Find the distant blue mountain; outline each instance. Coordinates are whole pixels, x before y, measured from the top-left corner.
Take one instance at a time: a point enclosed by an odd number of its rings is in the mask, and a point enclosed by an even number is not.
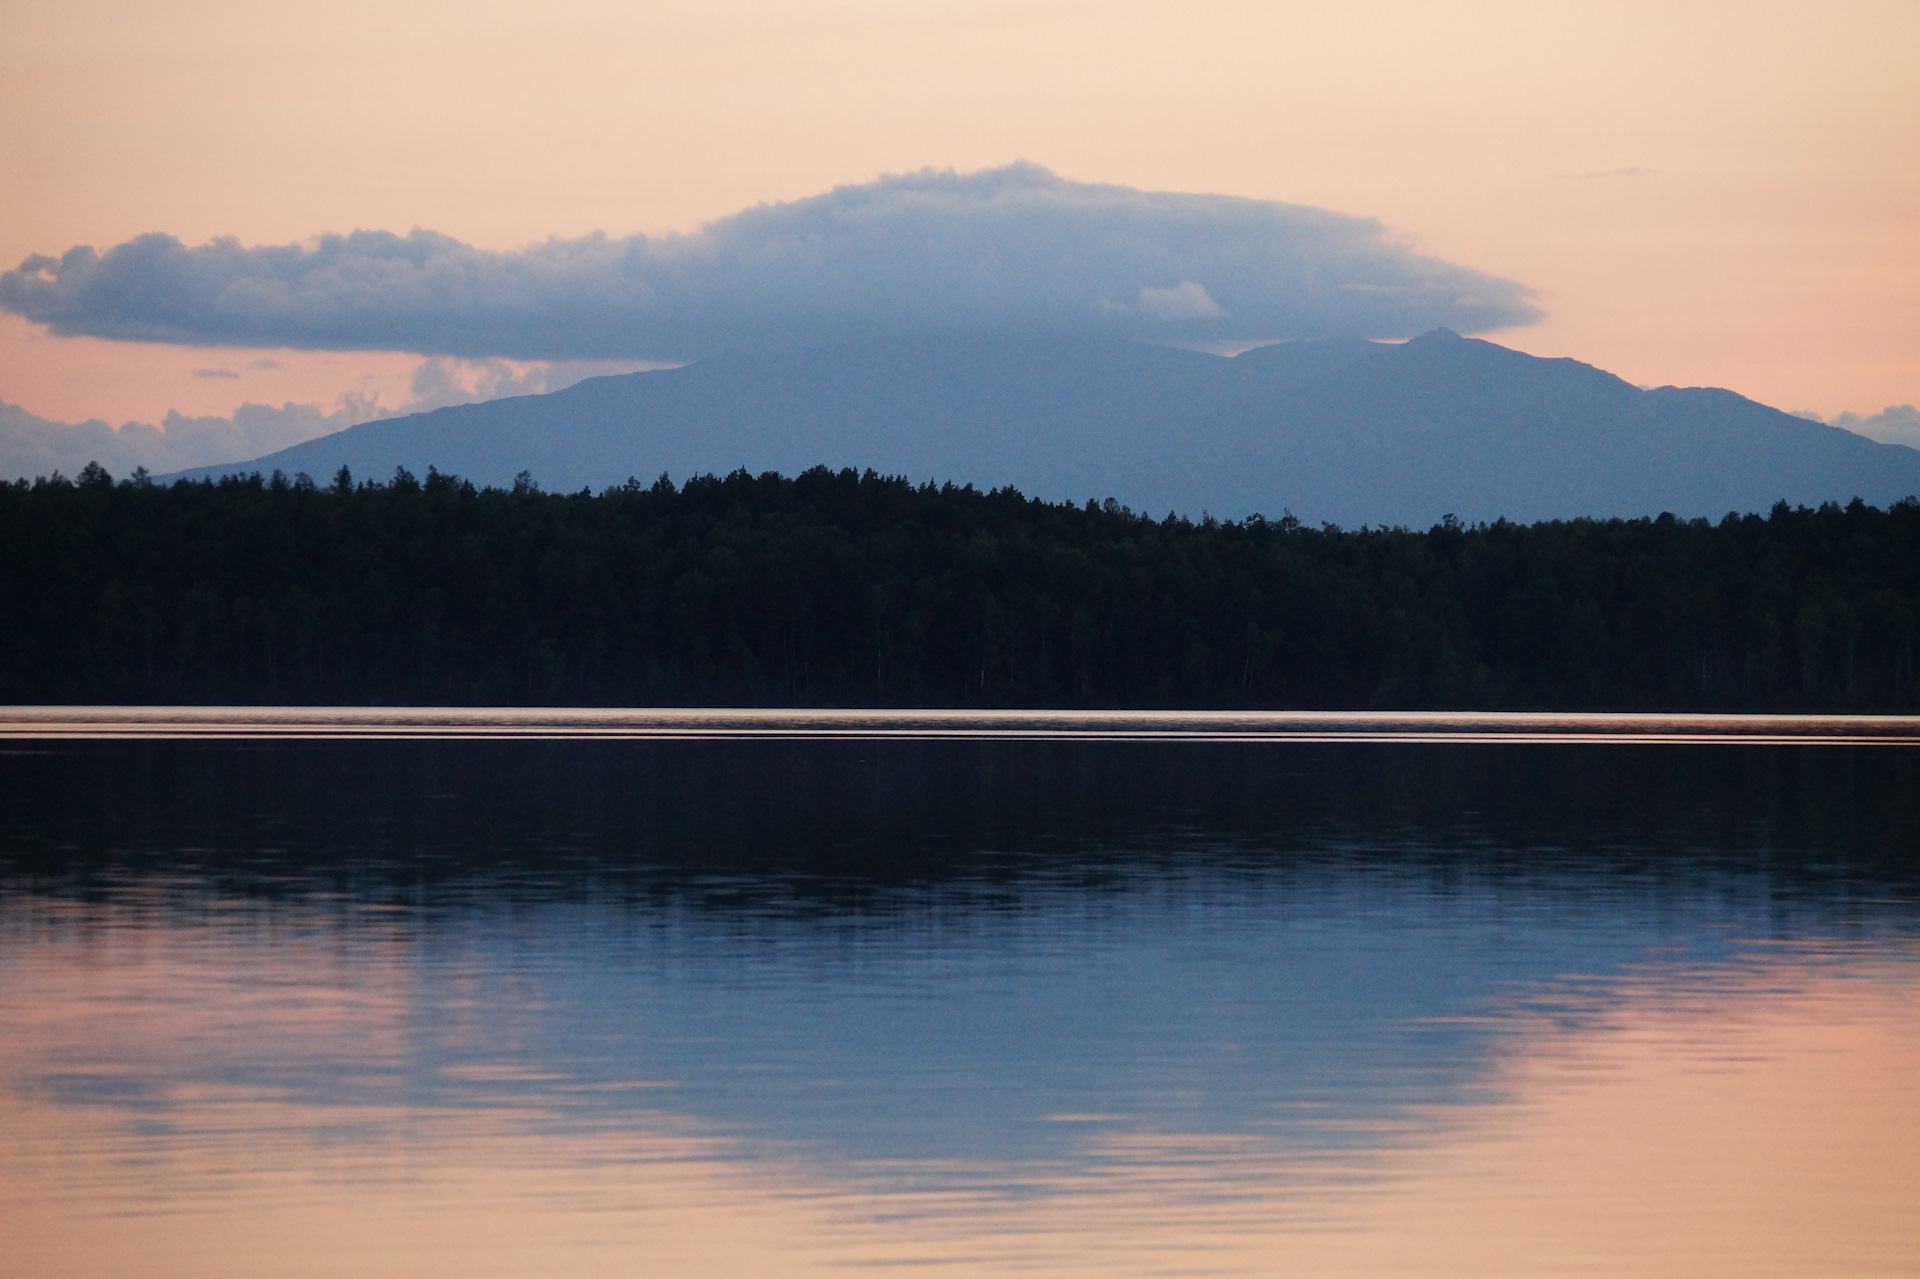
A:
[[[328,479],[344,464],[360,479],[435,468],[499,486],[525,470],[550,491],[744,469],[793,473],[818,464],[1017,489],[1051,499],[1115,498],[1139,510],[1230,517],[1288,511],[1311,523],[1429,525],[1450,512],[1468,521],[1673,513],[1688,517],[1859,497],[1879,506],[1920,492],[1920,453],[1791,416],[1720,389],[1642,389],[1577,360],[1543,359],[1438,329],[1399,346],[1336,338],[1263,346],[1232,358],[1119,342],[1018,338],[923,338],[790,353],[723,356],[676,369],[589,380],[553,394],[499,400],[356,426],[249,462],[184,472],[193,478],[278,469]]]

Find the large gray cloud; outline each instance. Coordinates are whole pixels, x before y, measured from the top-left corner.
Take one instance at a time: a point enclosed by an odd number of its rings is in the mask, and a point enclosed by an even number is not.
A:
[[[191,248],[164,234],[144,235],[105,252],[78,246],[57,259],[37,255],[0,277],[0,307],[64,334],[183,344],[406,351],[471,357],[684,360],[727,348],[801,345],[878,335],[943,332],[1085,334],[1196,344],[1322,336],[1406,337],[1440,325],[1469,334],[1538,320],[1526,287],[1408,251],[1374,221],[1300,206],[1226,196],[1159,193],[1073,182],[1025,163],[968,175],[929,170],[740,212],[684,236],[553,240],[514,252],[488,252],[426,230],[324,236],[306,245],[248,247],[230,238]]]

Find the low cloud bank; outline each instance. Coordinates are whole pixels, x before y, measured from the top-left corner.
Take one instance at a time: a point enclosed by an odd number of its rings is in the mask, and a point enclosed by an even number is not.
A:
[[[1110,336],[1169,343],[1249,342],[1318,336],[1408,337],[1442,325],[1466,334],[1531,323],[1542,317],[1525,286],[1409,251],[1374,221],[1312,208],[1229,196],[1164,193],[1070,181],[1024,162],[969,175],[927,170],[735,213],[686,236],[556,239],[513,252],[488,252],[427,230],[326,235],[304,245],[246,246],[230,237],[192,248],[156,232],[106,250],[77,246],[58,258],[35,256],[0,277],[0,307],[65,335],[200,345],[408,351],[470,358],[687,360],[729,349],[801,346],[878,336],[951,332]]]
[[[1910,404],[1885,407],[1879,414],[1865,416],[1852,412],[1844,412],[1832,418],[1825,418],[1813,411],[1798,411],[1795,415],[1844,429],[1883,442],[1920,448],[1920,408]]]
[[[75,475],[89,462],[98,462],[117,478],[125,478],[140,466],[158,474],[200,465],[251,458],[367,420],[345,407],[327,412],[318,404],[241,405],[230,418],[190,417],[171,411],[160,425],[132,422],[116,427],[98,418],[74,425],[40,418],[16,406],[0,402],[0,480]]]
[[[365,422],[509,396],[556,391],[590,376],[633,371],[632,362],[582,362],[517,366],[500,360],[466,361],[437,357],[422,361],[412,375],[409,399],[392,409],[379,405],[378,396],[355,392],[340,396],[330,410],[318,404],[242,404],[230,417],[192,417],[170,411],[159,425],[129,422],[117,427],[99,419],[73,424],[40,418],[19,407],[0,402],[0,481],[61,475],[72,478],[89,462],[97,462],[119,479],[142,467],[155,474],[248,460]]]

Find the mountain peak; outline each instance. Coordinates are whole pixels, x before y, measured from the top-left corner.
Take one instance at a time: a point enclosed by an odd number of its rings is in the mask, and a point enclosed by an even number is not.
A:
[[[326,477],[347,464],[355,475],[424,474],[428,466],[503,487],[524,468],[556,491],[610,485],[630,476],[803,470],[820,463],[1075,499],[1111,495],[1137,509],[1239,514],[1288,509],[1310,520],[1428,527],[1448,510],[1467,520],[1675,514],[1707,516],[1858,497],[1880,505],[1920,491],[1920,454],[1808,423],[1720,391],[1636,395],[1627,383],[1574,360],[1544,359],[1438,328],[1399,346],[1379,347],[1358,339],[1270,344],[1230,359],[1116,342],[900,341],[705,360],[677,370],[596,379],[559,393],[495,401],[358,426],[252,462],[216,468],[204,474],[280,470]]]

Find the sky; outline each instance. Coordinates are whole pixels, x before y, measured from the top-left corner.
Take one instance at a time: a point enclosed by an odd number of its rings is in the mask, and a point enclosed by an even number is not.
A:
[[[0,0],[0,269],[92,245],[119,274],[35,267],[0,307],[0,400],[57,422],[230,415],[241,403],[419,403],[423,355],[442,357],[426,380],[470,389],[559,385],[581,372],[697,357],[719,344],[977,319],[1058,328],[1064,296],[1086,301],[1068,325],[1197,344],[1340,330],[1391,338],[1433,319],[1539,355],[1575,356],[1641,384],[1723,385],[1782,409],[1865,413],[1920,400],[1920,98],[1920,3],[1319,4],[909,0],[704,0],[681,3],[293,0],[269,6],[214,0]],[[844,243],[818,260],[773,254],[824,216]],[[159,266],[141,276],[108,250],[159,233]],[[301,246],[279,295],[261,246]],[[219,312],[155,292],[156,283],[244,303]],[[990,252],[998,283],[938,267]],[[466,303],[434,288],[452,277],[481,282]],[[314,263],[350,258],[316,293]],[[1327,298],[1402,298],[1343,311]],[[360,307],[371,270],[388,292]]]

